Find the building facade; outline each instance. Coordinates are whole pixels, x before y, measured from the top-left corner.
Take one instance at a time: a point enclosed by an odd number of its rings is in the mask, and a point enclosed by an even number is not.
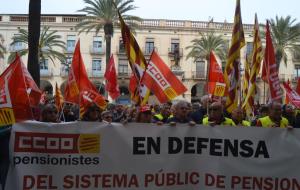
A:
[[[180,97],[190,101],[198,100],[205,92],[207,64],[205,60],[201,60],[185,59],[189,51],[186,47],[190,46],[193,39],[200,38],[200,33],[206,33],[212,31],[217,35],[222,35],[230,45],[233,23],[225,23],[180,20],[143,19],[136,30],[136,38],[147,60],[148,60],[153,49],[155,49],[164,61],[171,67],[175,64],[174,51],[179,50],[178,54],[178,58],[181,71],[178,76],[189,90]],[[81,43],[81,51],[87,72],[91,80],[103,95],[105,92],[104,86],[105,58],[105,43],[103,30],[97,34],[93,31],[79,34],[75,29],[76,24],[79,22],[82,15],[43,15],[41,26],[50,26],[50,30],[56,30],[58,35],[62,35],[62,39],[66,44],[66,52],[67,62],[71,62],[74,49],[77,40],[80,39]],[[121,95],[117,102],[122,103],[129,103],[130,99],[128,87],[131,71],[129,66],[121,36],[120,28],[115,28],[112,40],[111,51],[114,56],[118,77]],[[0,15],[0,33],[4,38],[3,43],[7,50],[4,59],[0,60],[0,71],[2,72],[8,65],[7,61],[9,53],[19,49],[26,48],[25,44],[19,43],[11,47],[12,37],[18,34],[18,29],[22,28],[27,30],[28,26],[28,15]],[[65,86],[68,74],[68,69],[56,59],[54,63],[47,59],[40,65],[41,83],[41,89],[48,92],[49,94],[53,94],[56,82],[63,92]],[[289,57],[287,67],[281,64],[279,76],[281,81],[285,81],[289,80],[295,82],[295,80],[300,74],[300,63],[299,58],[290,54]],[[246,44],[242,51],[242,63],[244,62],[246,53],[252,52],[253,30],[253,25],[249,24],[244,24],[244,28]],[[257,101],[263,102],[267,100],[268,90],[260,79],[258,79]],[[150,102],[157,102],[156,98],[152,95]],[[27,65],[27,56],[23,56],[22,60]]]

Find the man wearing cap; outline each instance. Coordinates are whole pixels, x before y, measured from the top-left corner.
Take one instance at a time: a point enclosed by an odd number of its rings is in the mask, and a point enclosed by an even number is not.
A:
[[[141,123],[151,123],[152,116],[152,112],[150,107],[149,105],[145,105],[140,107],[137,115],[136,122]]]

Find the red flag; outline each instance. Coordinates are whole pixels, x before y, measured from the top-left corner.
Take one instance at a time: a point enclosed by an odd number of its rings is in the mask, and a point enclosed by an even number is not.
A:
[[[70,102],[77,104],[80,104],[81,110],[83,110],[87,108],[88,104],[84,102],[95,103],[101,108],[104,109],[106,106],[106,102],[104,98],[99,94],[98,95],[97,90],[95,86],[89,81],[88,77],[80,51],[80,41],[78,41],[75,48],[72,63],[69,74],[68,79],[68,81],[65,90],[65,101]]]
[[[271,37],[269,26],[269,22],[267,20],[266,31],[266,44],[264,61],[267,66],[267,79],[269,86],[271,96],[271,100],[274,101],[281,101],[282,95],[279,78],[278,75],[278,69],[276,64],[275,57],[274,49]]]
[[[113,55],[111,55],[108,66],[107,67],[104,76],[106,80],[106,82],[105,89],[109,92],[109,96],[114,100],[118,98],[120,95],[119,87],[118,85],[116,72],[114,59]]]
[[[34,107],[38,106],[38,105],[40,102],[40,100],[42,93],[38,86],[37,86],[35,82],[31,76],[23,62],[21,62],[21,65],[23,74],[26,87],[26,90],[28,94],[30,103],[31,106]]]
[[[209,94],[214,94],[214,90],[217,82],[220,83],[224,83],[224,77],[221,66],[218,63],[214,53],[211,50],[210,57],[209,71],[208,76],[208,90]]]
[[[153,51],[146,70],[142,79],[142,83],[146,85],[155,95],[161,103],[164,103],[173,99],[188,90],[186,88],[182,83],[172,72],[155,51]]]
[[[300,78],[299,76],[297,83],[296,91],[299,95],[300,93]]]
[[[284,81],[283,86],[290,101],[290,103],[291,103],[298,108],[300,108],[300,97],[298,93],[294,90],[285,82]]]

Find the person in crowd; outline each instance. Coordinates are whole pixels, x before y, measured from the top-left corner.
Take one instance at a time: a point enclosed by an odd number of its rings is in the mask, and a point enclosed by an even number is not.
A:
[[[189,123],[191,125],[195,125],[195,121],[194,123],[190,117],[189,118],[188,111],[188,103],[186,101],[182,100],[180,101],[178,101],[174,106],[174,115],[173,117],[168,119],[167,122],[168,123],[172,125],[176,125],[176,123]]]
[[[170,109],[170,107],[171,109],[170,104],[166,103],[164,105],[163,103],[161,110],[160,108],[160,113],[154,115],[153,118],[153,122],[156,123],[158,122],[165,123],[167,122],[168,118],[172,117]]]
[[[126,114],[126,110],[125,110],[123,105],[121,104],[117,104],[113,112],[113,122],[122,122],[127,121]]]
[[[136,122],[141,123],[151,123],[152,115],[152,111],[150,106],[148,105],[143,105],[145,106],[141,106],[139,109],[139,111],[137,115]]]
[[[289,127],[289,121],[284,117],[282,117],[282,107],[281,103],[277,102],[271,102],[268,106],[268,115],[264,117],[258,119],[257,122],[256,126],[267,127],[277,127],[284,128]]]
[[[295,126],[296,122],[296,111],[294,106],[290,104],[286,104],[282,106],[282,116],[286,118],[289,122],[290,125],[294,127],[297,127]]]
[[[241,107],[238,107],[233,110],[231,116],[232,114],[231,118],[234,122],[236,126],[251,126],[251,123],[249,121],[245,120],[245,113]]]
[[[235,124],[232,119],[228,118],[224,116],[223,107],[222,103],[220,102],[213,102],[213,103],[209,105],[208,114],[209,116],[204,118],[202,123],[207,126],[208,125],[213,126],[218,125],[231,126],[235,126]]]
[[[86,110],[82,117],[82,121],[100,121],[99,118],[101,118],[101,109],[94,103],[93,103],[89,105]]]
[[[61,114],[60,119],[61,121],[68,122],[77,120],[75,113],[73,112],[71,108],[72,108],[72,104],[68,103],[64,103],[63,110],[63,114]]]
[[[41,114],[41,120],[39,121],[44,122],[50,122],[55,123],[59,122],[58,114],[58,110],[56,106],[53,104],[47,104],[43,106]]]
[[[153,115],[159,114],[161,110],[161,106],[159,104],[155,104],[153,107],[153,111],[152,109]]]
[[[260,105],[259,109],[258,107],[257,110],[258,108],[258,112],[254,117],[254,118],[251,122],[251,126],[256,126],[258,119],[264,117],[268,115],[269,110],[268,105]]]
[[[130,122],[135,122],[137,115],[137,111],[136,107],[132,106],[134,107],[129,108],[127,111],[127,115],[126,118],[127,116],[127,121]]]
[[[112,123],[112,121],[113,117],[111,112],[109,111],[104,111],[103,113],[102,111],[101,117],[103,122],[106,123]]]
[[[204,110],[201,109],[201,107],[200,103],[196,102],[198,103],[193,103],[192,106],[192,113],[190,115],[191,119],[198,124],[202,124],[202,122],[204,115],[202,114],[206,113],[202,111]]]
[[[210,95],[205,95],[201,97],[201,106],[202,104],[201,108],[202,114],[205,116],[207,116],[207,112],[209,104],[210,104],[211,100],[209,96]]]

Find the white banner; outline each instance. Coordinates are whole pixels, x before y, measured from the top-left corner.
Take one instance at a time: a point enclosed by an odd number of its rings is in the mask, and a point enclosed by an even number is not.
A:
[[[190,127],[183,125],[174,127],[168,126],[156,126],[149,124],[128,124],[124,126],[117,124],[113,125],[89,122],[79,122],[59,124],[52,124],[33,122],[20,123],[13,126],[10,145],[10,157],[11,163],[7,179],[5,190],[38,189],[70,189],[74,190],[123,189],[170,189],[174,190],[215,189],[222,189],[287,190],[300,189],[300,131],[296,129],[291,129],[247,127],[210,127],[200,126]]]

